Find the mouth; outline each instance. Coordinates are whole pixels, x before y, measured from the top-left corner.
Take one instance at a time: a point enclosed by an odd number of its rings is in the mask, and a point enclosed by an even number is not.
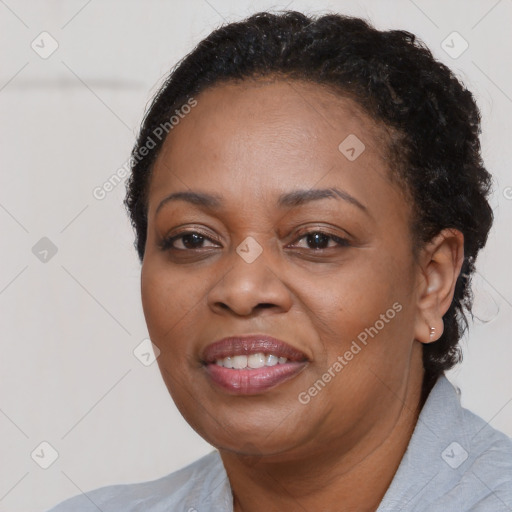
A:
[[[246,395],[262,393],[287,381],[299,374],[306,366],[309,360],[304,353],[281,340],[265,335],[252,335],[248,336],[236,336],[222,339],[211,344],[204,350],[201,359],[207,374],[212,383],[229,393]]]

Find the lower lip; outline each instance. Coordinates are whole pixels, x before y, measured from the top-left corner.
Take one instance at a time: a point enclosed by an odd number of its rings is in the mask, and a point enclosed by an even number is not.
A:
[[[255,369],[234,369],[226,368],[216,364],[208,364],[206,367],[207,373],[213,382],[219,386],[224,390],[232,394],[247,395],[262,393],[294,377],[304,369],[306,362],[288,362],[283,364]]]

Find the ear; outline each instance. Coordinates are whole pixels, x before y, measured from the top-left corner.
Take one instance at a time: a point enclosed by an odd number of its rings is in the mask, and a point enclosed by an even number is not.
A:
[[[415,339],[423,343],[429,343],[438,340],[443,333],[444,326],[442,317],[450,307],[454,294],[456,282],[460,272],[464,258],[464,237],[462,233],[455,229],[448,228],[443,230],[430,241],[420,252],[419,259],[416,302],[417,312],[415,323]]]

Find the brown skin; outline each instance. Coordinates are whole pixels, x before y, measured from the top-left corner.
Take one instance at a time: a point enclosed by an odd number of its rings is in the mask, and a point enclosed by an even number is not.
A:
[[[338,510],[341,502],[345,511],[373,511],[379,506],[404,453],[417,420],[423,375],[422,346],[442,336],[442,316],[449,309],[463,257],[463,237],[459,231],[444,230],[414,258],[409,227],[411,208],[400,186],[390,179],[385,163],[385,132],[349,99],[336,95],[320,85],[269,80],[218,85],[199,94],[197,106],[168,135],[153,171],[149,190],[148,233],[141,282],[143,307],[151,340],[162,350],[158,362],[164,381],[183,416],[202,437],[218,448],[230,479],[236,512],[305,510],[314,511]],[[284,340],[305,353],[310,361],[300,374],[264,393],[248,396],[230,395],[210,383],[199,357],[205,346],[228,335],[264,333]],[[371,326],[397,301],[403,308],[307,405],[298,400],[299,393],[307,391],[366,328]],[[294,190],[331,187],[345,190],[366,207],[367,212],[342,199],[328,198],[289,208],[278,208],[277,196]],[[190,190],[222,195],[222,208],[213,210],[183,201],[168,202],[155,217],[157,205],[170,193]],[[157,247],[162,238],[180,233],[185,229],[207,237],[198,249],[184,238],[174,241],[175,251],[163,251]],[[366,150],[352,163],[337,148],[351,132],[364,142]],[[247,263],[235,252],[238,245],[250,235],[264,250],[253,263]],[[348,240],[348,247],[328,238],[324,245],[304,236],[319,231]]]

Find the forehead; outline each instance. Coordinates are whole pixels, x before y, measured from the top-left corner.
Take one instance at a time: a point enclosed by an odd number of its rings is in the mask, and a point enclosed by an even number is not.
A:
[[[382,187],[391,185],[386,164],[386,143],[384,131],[351,99],[334,92],[331,88],[307,82],[260,79],[218,84],[196,96],[197,105],[175,125],[167,137],[154,167],[149,190],[150,210],[156,209],[154,196],[161,196],[172,189],[181,190],[200,188],[214,190],[234,198],[250,190],[253,195],[279,194],[294,188],[342,185],[356,194],[366,195],[371,188],[385,192]]]

